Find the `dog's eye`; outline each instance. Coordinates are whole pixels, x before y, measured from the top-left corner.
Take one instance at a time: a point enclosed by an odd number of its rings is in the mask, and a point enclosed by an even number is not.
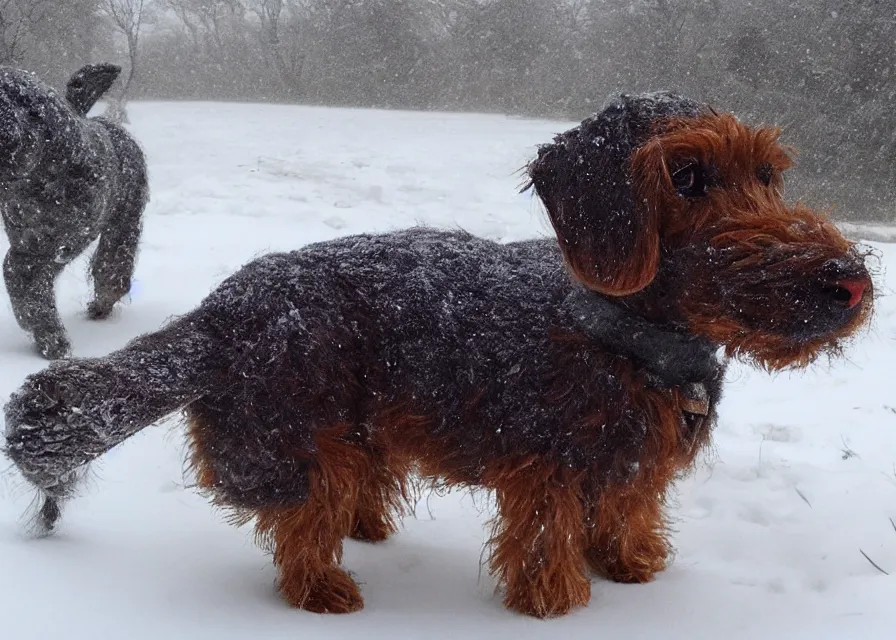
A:
[[[757,170],[757,177],[762,184],[768,187],[771,183],[774,175],[774,169],[770,163],[761,163]]]
[[[677,169],[672,174],[672,183],[679,195],[689,198],[694,198],[706,195],[707,191],[707,184],[704,171],[701,165],[694,160]]]

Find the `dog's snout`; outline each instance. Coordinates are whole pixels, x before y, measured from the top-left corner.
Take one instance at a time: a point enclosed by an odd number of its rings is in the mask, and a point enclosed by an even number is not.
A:
[[[836,306],[847,309],[852,309],[861,303],[866,292],[870,287],[870,281],[863,265],[849,260],[841,259],[833,259],[826,262],[823,268],[823,273],[828,284],[824,287],[825,291]]]
[[[861,280],[867,278],[867,272],[863,260],[856,256],[850,255],[846,257],[834,258],[826,260],[821,268],[822,275],[826,277],[833,282],[841,280]]]
[[[853,308],[861,303],[868,283],[862,279],[844,279],[834,282],[828,289],[830,296],[835,303],[848,309]]]

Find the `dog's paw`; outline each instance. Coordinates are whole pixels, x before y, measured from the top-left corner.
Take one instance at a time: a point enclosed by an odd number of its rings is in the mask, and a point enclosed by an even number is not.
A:
[[[279,586],[281,592],[289,604],[298,608],[317,613],[349,613],[361,610],[364,604],[359,587],[347,572],[337,567],[328,567],[323,573],[306,582],[306,580],[282,579]]]
[[[370,517],[366,518],[359,518],[356,522],[350,535],[355,541],[374,543],[387,540],[395,530],[394,526],[385,519],[376,517]]]
[[[588,605],[591,594],[591,584],[589,579],[582,575],[558,575],[536,582],[506,586],[504,604],[509,609],[538,618],[550,618],[564,615],[577,608]]]
[[[71,346],[65,335],[50,333],[52,334],[39,335],[35,336],[35,347],[39,355],[44,358],[50,360],[54,360],[66,358],[71,354]]]
[[[666,568],[669,551],[665,544],[658,542],[654,545],[646,548],[626,559],[597,549],[590,549],[586,551],[586,558],[593,572],[614,582],[630,584],[646,583],[652,581],[655,575]]]
[[[94,320],[102,320],[108,318],[111,314],[115,303],[109,303],[99,300],[94,300],[88,304],[86,314],[89,319]]]

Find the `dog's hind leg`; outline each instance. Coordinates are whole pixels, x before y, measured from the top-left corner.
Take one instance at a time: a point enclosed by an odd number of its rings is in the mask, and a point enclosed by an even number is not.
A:
[[[341,438],[342,428],[317,431],[314,438],[316,447],[309,473],[310,490],[306,501],[300,506],[257,509],[256,534],[259,542],[271,549],[279,572],[278,587],[283,596],[292,606],[319,613],[349,613],[363,608],[363,600],[357,584],[341,566],[343,538],[351,532],[354,522],[360,482],[366,475],[371,460],[362,448]]]
[[[541,618],[562,615],[577,607],[588,603],[591,585],[584,556],[585,539],[584,508],[581,493],[581,479],[572,470],[564,470],[555,465],[545,465],[536,460],[510,461],[487,470],[482,483],[495,491],[499,511],[492,540],[491,570],[505,590],[504,603],[510,609]]]
[[[88,317],[92,319],[103,319],[109,316],[115,304],[130,291],[140,236],[142,207],[137,207],[131,202],[117,211],[115,216],[101,233],[99,243],[91,262],[91,274],[94,285],[94,299],[89,303],[87,311]]]
[[[113,195],[112,211],[110,217],[101,233],[99,243],[91,262],[91,274],[94,286],[94,299],[88,304],[87,315],[92,319],[103,319],[109,316],[115,304],[130,291],[142,228],[142,215],[148,199],[147,176],[142,154],[137,145],[128,139],[123,139],[121,132],[109,131],[117,145],[125,145],[129,155],[124,155],[122,171],[125,178],[117,193]]]
[[[70,345],[57,310],[54,287],[56,279],[67,264],[63,261],[57,260],[54,256],[9,250],[4,261],[4,277],[14,313],[19,326],[33,336],[38,351],[44,358],[55,359],[65,357],[70,352]]]

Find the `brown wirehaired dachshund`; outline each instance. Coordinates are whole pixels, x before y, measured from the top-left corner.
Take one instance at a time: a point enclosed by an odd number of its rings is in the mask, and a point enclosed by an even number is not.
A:
[[[7,453],[44,498],[37,522],[42,533],[50,532],[88,463],[137,431],[184,408],[198,485],[243,523],[254,519],[258,538],[272,550],[282,594],[291,605],[317,612],[353,612],[364,605],[358,586],[340,564],[344,537],[376,542],[394,533],[412,475],[455,486],[493,490],[497,504],[489,561],[511,609],[539,617],[560,615],[590,600],[590,571],[619,582],[646,582],[666,566],[670,546],[663,505],[672,481],[689,469],[714,426],[725,366],[720,349],[769,369],[806,365],[821,353],[836,354],[870,315],[873,286],[862,255],[823,215],[781,200],[781,175],[791,162],[772,128],[754,128],[683,97],[663,93],[615,98],[604,110],[541,148],[528,170],[534,190],[545,204],[557,238],[500,244],[461,233],[422,229],[349,237],[257,259],[228,279],[193,311],[105,357],[60,362],[29,378],[6,406]]]

